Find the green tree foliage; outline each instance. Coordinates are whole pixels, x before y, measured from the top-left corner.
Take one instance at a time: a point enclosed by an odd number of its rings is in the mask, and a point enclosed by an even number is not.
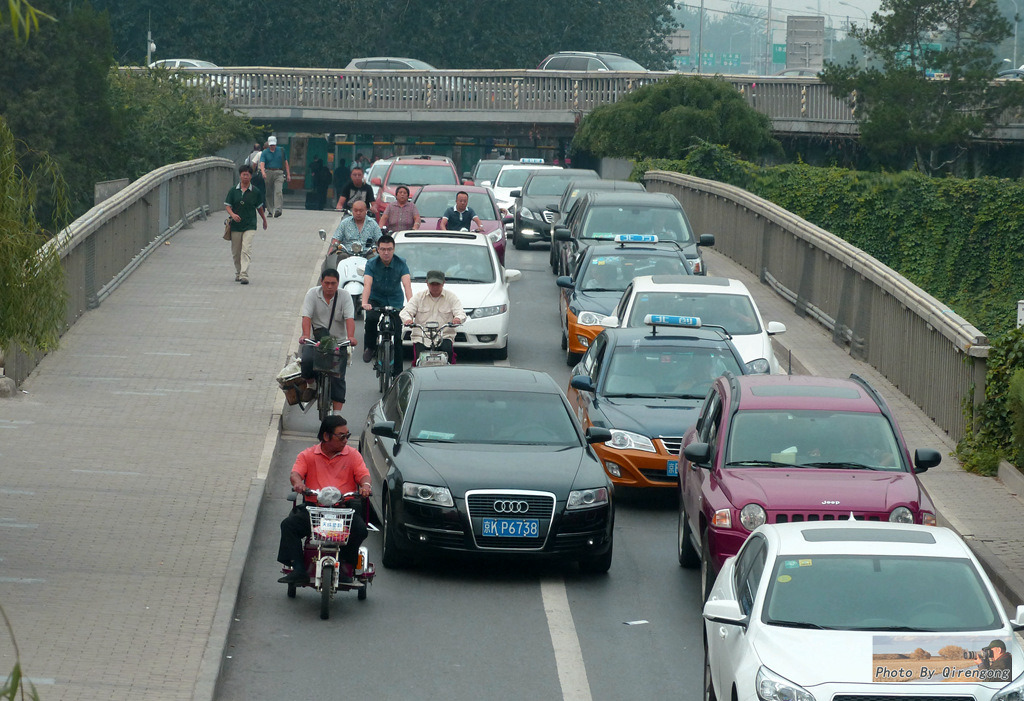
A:
[[[723,145],[744,157],[754,159],[781,152],[781,147],[772,136],[770,119],[748,106],[741,95],[728,83],[721,79],[692,76],[675,76],[664,81],[643,87],[612,104],[597,108],[584,118],[573,142],[573,150],[589,152],[600,157],[632,157],[640,154],[653,158],[683,158],[694,145],[706,142]]]
[[[205,59],[226,66],[344,67],[351,58],[361,56],[405,56],[424,60],[440,68],[534,68],[546,55],[561,50],[596,50],[623,53],[651,69],[668,68],[671,58],[663,40],[674,25],[668,5],[661,0],[521,0],[498,5],[471,0],[307,0],[301,3],[255,3],[244,0],[182,0],[178,2],[94,0],[95,7],[110,12],[120,64],[144,62],[146,31],[151,29],[160,57],[189,57]]]
[[[994,0],[883,0],[879,12],[873,13],[871,26],[854,28],[850,33],[867,48],[876,63],[866,70],[853,60],[844,65],[828,64],[822,74],[838,98],[856,94],[855,114],[860,122],[861,143],[881,166],[895,169],[913,167],[928,174],[947,172],[955,161],[966,154],[969,140],[989,133],[1005,110],[1019,104],[1024,95],[1021,85],[992,83],[998,67],[992,48],[1012,32],[1010,24],[1000,14]],[[949,78],[929,79],[929,72],[947,74]]]

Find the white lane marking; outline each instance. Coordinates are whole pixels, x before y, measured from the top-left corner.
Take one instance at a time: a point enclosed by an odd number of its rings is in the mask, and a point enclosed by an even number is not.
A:
[[[44,583],[45,579],[31,578],[5,577],[0,577],[0,583],[6,583],[37,584]]]
[[[144,355],[169,356],[191,356],[193,353],[179,352],[145,352]]]
[[[0,488],[0,494],[13,495],[23,495],[30,496],[36,494],[32,491],[23,489],[3,488]]]
[[[6,518],[0,520],[0,527],[20,528],[31,529],[37,528],[38,524],[32,523],[25,523],[17,522],[12,519]]]
[[[130,476],[141,476],[143,473],[128,471],[98,470],[77,469],[72,469],[71,471],[76,473],[91,474],[115,475]]]
[[[577,634],[575,629],[563,578],[541,580],[541,593],[555,655],[555,659],[562,693],[562,698],[566,701],[591,701],[592,697]]]

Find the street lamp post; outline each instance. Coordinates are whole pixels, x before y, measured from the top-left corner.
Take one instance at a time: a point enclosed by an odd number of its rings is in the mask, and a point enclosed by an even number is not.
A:
[[[1018,52],[1018,24],[1019,8],[1016,0],[1011,0],[1015,9],[1014,24],[1014,36],[1013,59],[1013,68],[1017,68],[1019,67],[1017,62],[1018,58],[1017,50]]]
[[[864,16],[865,24],[866,28],[870,21],[866,11],[859,7],[843,0],[837,0],[838,4],[855,9]],[[865,68],[867,68],[868,62],[867,53],[865,49],[864,54],[864,62]]]

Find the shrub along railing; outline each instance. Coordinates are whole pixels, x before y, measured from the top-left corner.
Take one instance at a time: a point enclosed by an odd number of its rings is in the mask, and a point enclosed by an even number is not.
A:
[[[984,397],[988,340],[978,329],[895,271],[847,242],[768,201],[730,185],[673,172],[651,170],[644,177],[648,190],[672,193],[683,206],[696,232],[716,233],[716,248],[755,274],[793,304],[797,313],[814,318],[832,333],[833,341],[877,369],[957,441],[967,430],[962,408],[965,397],[978,404]]]
[[[224,158],[208,157],[200,159],[168,165],[149,173],[108,199],[95,206],[71,224],[58,239],[47,242],[47,246],[59,246],[64,267],[68,302],[62,336],[87,309],[96,308],[157,246],[196,219],[205,219],[211,210],[219,210],[225,194],[234,182],[236,165]],[[20,384],[37,365],[43,354],[22,352],[16,348],[5,349],[5,374]]]

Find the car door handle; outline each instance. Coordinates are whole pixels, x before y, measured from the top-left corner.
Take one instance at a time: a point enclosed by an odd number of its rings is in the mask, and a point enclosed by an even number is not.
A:
[[[728,636],[728,629],[724,626],[720,626],[719,631],[719,637],[725,640]]]

